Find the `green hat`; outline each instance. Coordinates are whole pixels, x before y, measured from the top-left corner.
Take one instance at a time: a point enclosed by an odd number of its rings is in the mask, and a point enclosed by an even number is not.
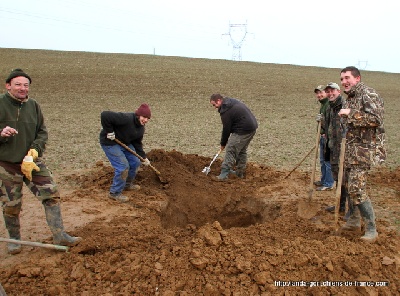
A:
[[[32,80],[29,75],[25,73],[22,69],[16,68],[18,69],[13,69],[9,75],[6,80],[6,83],[10,83],[13,78],[22,76],[27,78],[31,84],[32,82]]]
[[[325,86],[324,85],[320,85],[318,86],[314,89],[315,94],[317,91],[324,91],[325,90]]]

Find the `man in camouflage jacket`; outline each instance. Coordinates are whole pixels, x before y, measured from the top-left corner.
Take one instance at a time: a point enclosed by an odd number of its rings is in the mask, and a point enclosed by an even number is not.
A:
[[[378,235],[376,228],[375,215],[373,207],[366,190],[367,175],[372,165],[380,164],[385,160],[386,156],[384,144],[385,138],[383,119],[384,117],[384,104],[383,100],[375,90],[365,85],[361,80],[361,74],[357,68],[350,66],[341,70],[341,83],[348,97],[343,103],[343,107],[338,114],[342,117],[345,124],[346,132],[345,177],[345,185],[351,200],[358,209],[366,224],[364,237],[363,235],[361,239],[368,242],[373,242],[377,239]],[[361,225],[360,219],[356,214],[355,210],[342,229],[352,230],[359,229]]]

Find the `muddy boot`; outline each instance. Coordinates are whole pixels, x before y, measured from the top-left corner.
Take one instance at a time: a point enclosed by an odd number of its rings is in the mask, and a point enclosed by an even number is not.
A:
[[[126,196],[122,195],[122,193],[112,193],[110,192],[108,196],[111,199],[121,202],[125,202],[129,201],[129,198]]]
[[[245,173],[245,169],[237,169],[236,172],[236,176],[239,178],[244,178]]]
[[[4,219],[6,227],[8,231],[10,239],[19,240],[21,239],[20,232],[20,223],[19,216],[14,216],[8,215],[3,212]],[[11,243],[7,243],[8,253],[13,255],[17,254],[21,252],[22,248],[20,244]]]
[[[224,181],[228,180],[228,176],[230,172],[230,169],[222,168],[221,171],[220,175],[216,177],[216,180],[219,181]]]
[[[140,186],[136,184],[134,184],[133,179],[129,178],[127,178],[126,183],[124,189],[125,190],[129,191],[130,190],[139,190],[140,188]]]
[[[371,243],[375,242],[375,241],[378,237],[378,232],[376,231],[376,227],[374,210],[372,204],[370,200],[366,200],[358,205],[362,217],[363,217],[365,224],[365,232],[364,236],[361,237],[361,240]]]
[[[358,206],[354,206],[353,208],[349,210],[349,216],[346,222],[341,228],[342,230],[351,231],[355,231],[360,230],[361,224],[361,219],[359,210]]]
[[[83,239],[79,237],[75,237],[71,236],[65,232],[62,219],[61,214],[60,204],[54,201],[50,200],[43,201],[43,204],[45,209],[46,219],[50,229],[53,235],[53,240],[54,244],[58,245],[69,246],[74,246],[78,244],[81,240]]]

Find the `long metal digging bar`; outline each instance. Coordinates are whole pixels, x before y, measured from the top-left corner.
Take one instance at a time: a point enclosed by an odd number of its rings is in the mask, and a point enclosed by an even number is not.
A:
[[[207,175],[208,175],[209,171],[210,173],[211,167],[211,166],[216,159],[217,159],[219,155],[222,151],[221,148],[216,155],[214,157],[207,168],[206,166],[202,171],[204,173]]]
[[[0,236],[0,241],[5,242],[23,245],[27,245],[30,246],[47,248],[57,250],[63,251],[67,252],[69,248],[66,246],[65,246],[50,244],[36,242],[17,240],[13,239],[1,238]]]

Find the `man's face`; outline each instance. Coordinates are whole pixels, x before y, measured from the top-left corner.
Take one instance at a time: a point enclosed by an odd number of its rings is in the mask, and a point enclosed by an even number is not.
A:
[[[360,76],[356,77],[353,76],[351,72],[352,71],[349,71],[341,73],[341,84],[346,92],[348,92],[352,87],[353,86],[360,82],[361,78]]]
[[[21,76],[13,78],[10,82],[11,83],[6,83],[6,88],[9,93],[16,98],[20,100],[25,100],[28,96],[30,83],[28,78]]]
[[[222,104],[222,100],[219,99],[215,101],[211,100],[210,102],[214,107],[214,108],[218,109],[221,105]]]
[[[315,95],[318,101],[322,100],[322,99],[326,98],[326,94],[324,90],[317,90],[315,93]]]
[[[340,90],[339,90],[335,88],[331,88],[329,87],[325,89],[325,91],[327,95],[329,101],[335,101],[336,99],[340,94]]]

